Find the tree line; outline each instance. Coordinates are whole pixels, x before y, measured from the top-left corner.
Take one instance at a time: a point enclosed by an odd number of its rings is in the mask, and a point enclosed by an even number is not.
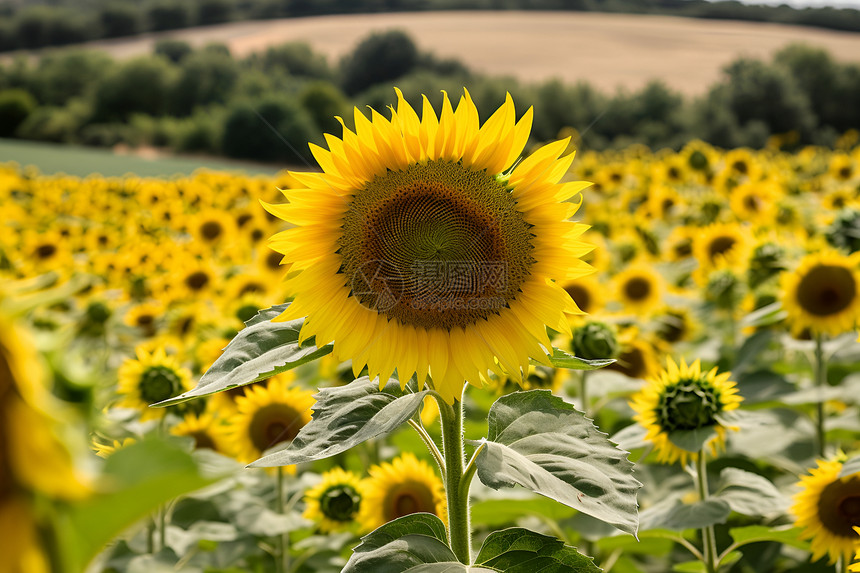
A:
[[[860,129],[860,66],[837,62],[824,50],[801,45],[786,46],[769,61],[741,58],[727,65],[720,80],[700,97],[688,98],[656,81],[636,91],[601,92],[586,82],[567,84],[556,80],[525,84],[512,79],[475,74],[457,60],[441,59],[419,50],[409,36],[399,30],[371,34],[338,63],[331,63],[304,44],[289,42],[239,60],[218,43],[194,50],[181,40],[158,41],[153,54],[118,62],[101,52],[61,49],[37,59],[19,58],[0,67],[0,137],[106,146],[120,144],[157,146],[173,150],[293,164],[312,160],[306,142],[324,143],[323,132],[340,134],[339,115],[351,126],[353,105],[369,105],[382,112],[395,101],[393,86],[399,86],[412,105],[421,108],[421,94],[427,94],[439,112],[442,88],[455,98],[467,86],[485,119],[511,91],[520,111],[533,104],[535,109],[533,139],[544,142],[572,129],[580,135],[579,147],[598,150],[640,143],[656,148],[678,148],[695,137],[722,147],[764,147],[775,134],[787,145],[832,145],[845,130]]]
[[[67,45],[93,40],[245,20],[361,13],[448,10],[553,10],[666,15],[714,19],[723,19],[790,24],[846,31],[860,31],[860,9],[821,7],[794,8],[785,4],[777,6],[747,5],[735,0],[712,1],[708,0],[142,0],[0,0],[0,51]]]

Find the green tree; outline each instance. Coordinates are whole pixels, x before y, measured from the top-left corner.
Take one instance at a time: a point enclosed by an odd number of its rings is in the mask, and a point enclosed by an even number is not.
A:
[[[166,60],[158,57],[145,56],[125,62],[110,72],[96,86],[94,114],[98,121],[126,120],[131,114],[138,112],[156,116],[164,114],[169,108],[170,98],[177,73],[175,67]]]
[[[27,91],[20,89],[13,89],[0,91],[0,137],[9,137],[15,134],[18,128],[37,107],[37,103],[34,97]]]
[[[111,2],[101,7],[99,14],[99,20],[103,36],[110,38],[127,36],[136,34],[140,31],[141,23],[141,19],[139,10],[135,5],[119,2]]]
[[[307,161],[311,158],[306,142],[319,139],[319,135],[309,115],[294,98],[277,94],[258,101],[243,101],[234,103],[228,108],[223,131],[221,146],[225,154],[231,157],[264,161],[276,161],[294,164]]]
[[[178,81],[174,85],[170,99],[170,108],[173,113],[183,116],[191,114],[196,106],[227,102],[233,90],[239,75],[239,68],[237,63],[231,56],[209,51],[199,51],[191,54],[181,62]]]
[[[341,61],[343,90],[350,95],[354,95],[376,84],[400,78],[413,70],[418,61],[418,50],[411,38],[403,31],[394,30],[373,34],[359,43],[355,50]]]
[[[349,103],[343,93],[335,86],[329,82],[320,81],[307,84],[300,93],[299,100],[303,108],[308,111],[320,131],[335,134],[341,134],[341,126],[334,116],[347,117],[350,110]]]

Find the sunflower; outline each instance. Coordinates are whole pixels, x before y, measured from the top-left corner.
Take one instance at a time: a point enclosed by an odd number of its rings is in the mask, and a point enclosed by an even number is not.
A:
[[[91,445],[92,449],[96,455],[102,458],[107,458],[114,454],[118,450],[128,446],[137,442],[135,438],[129,437],[122,440],[113,440],[109,443],[94,440]]]
[[[657,377],[651,378],[643,389],[631,398],[630,407],[638,413],[633,418],[647,430],[646,439],[653,443],[657,452],[658,462],[673,463],[678,459],[684,465],[688,458],[696,460],[699,453],[688,451],[674,444],[669,437],[672,432],[712,428],[716,433],[705,444],[714,453],[725,444],[725,430],[732,427],[724,426],[719,419],[720,414],[735,409],[742,400],[728,372],[719,374],[716,367],[704,373],[698,360],[688,366],[682,358],[680,366],[669,356],[666,369]]]
[[[165,408],[150,408],[149,405],[174,397],[193,387],[190,371],[182,367],[175,356],[168,356],[161,345],[150,352],[140,345],[136,350],[136,358],[126,360],[119,369],[119,376],[118,392],[123,396],[117,406],[141,410],[141,421],[163,418],[165,412]]]
[[[860,171],[855,160],[849,155],[842,153],[834,153],[829,164],[829,172],[831,177],[835,180],[841,182],[845,182],[849,181],[857,175]]]
[[[444,487],[441,481],[429,464],[422,460],[418,460],[412,453],[405,453],[391,461],[372,466],[368,471],[370,476],[367,480],[358,518],[362,531],[371,531],[390,521],[410,514],[422,512],[434,514],[444,520],[446,516],[446,507]]]
[[[850,561],[858,540],[854,528],[860,525],[860,473],[838,478],[843,466],[843,460],[835,460],[819,460],[816,468],[810,470],[810,475],[802,476],[798,485],[803,489],[795,495],[791,512],[795,517],[795,524],[803,528],[801,538],[810,539],[814,561],[828,554],[832,564],[840,557],[846,562]]]
[[[276,377],[270,379],[266,385],[259,384],[245,388],[244,395],[235,398],[237,413],[228,418],[224,431],[225,442],[231,453],[241,462],[250,463],[260,458],[265,451],[280,444],[292,441],[303,426],[311,420],[311,408],[314,403],[313,392],[292,387],[288,379]]]
[[[769,223],[773,220],[777,207],[777,203],[783,194],[781,187],[775,181],[767,180],[765,181],[749,182],[738,185],[731,190],[730,197],[730,205],[733,213],[739,221],[754,223],[760,225]]]
[[[646,379],[657,375],[660,369],[656,347],[649,340],[639,335],[639,328],[632,327],[627,329],[619,335],[618,340],[620,347],[616,361],[604,369],[615,371],[634,379]]]
[[[848,567],[848,573],[860,573],[860,538],[859,536],[855,542],[856,553],[854,557],[854,563]],[[860,536],[860,527],[854,527],[854,531]]]
[[[222,453],[226,451],[225,445],[223,442],[223,433],[219,429],[219,421],[210,413],[197,414],[189,413],[184,416],[182,421],[170,429],[171,434],[177,436],[184,436],[194,438],[194,449],[210,449],[216,452]]]
[[[199,244],[214,247],[220,244],[229,244],[233,239],[236,233],[236,224],[231,215],[221,210],[210,209],[197,214],[188,221],[188,226],[195,241]]]
[[[361,507],[364,496],[364,482],[354,473],[337,467],[322,474],[320,483],[305,492],[306,507],[303,516],[308,519],[319,523],[319,528],[322,533],[330,533],[349,528],[353,525]]]
[[[578,308],[585,314],[593,314],[601,309],[604,304],[604,287],[592,276],[588,276],[564,283],[563,288],[570,296]]]
[[[625,309],[640,315],[647,314],[661,303],[663,284],[662,277],[648,265],[639,263],[631,265],[613,277],[616,295],[616,299],[622,303]]]
[[[860,274],[857,269],[860,254],[846,256],[834,251],[826,251],[808,255],[802,259],[796,270],[783,273],[781,287],[783,307],[788,314],[787,319],[794,333],[809,329],[816,333],[828,334],[834,336],[853,330],[860,316]]]
[[[579,258],[591,248],[577,239],[587,227],[568,221],[579,205],[568,201],[589,185],[584,182],[558,183],[570,166],[574,154],[559,158],[569,142],[562,140],[543,147],[513,167],[528,138],[533,115],[531,108],[517,122],[511,96],[480,128],[477,109],[466,91],[455,112],[445,92],[439,118],[425,96],[421,121],[397,89],[398,104],[390,120],[371,110],[371,120],[355,109],[356,133],[344,128],[342,140],[327,134],[328,150],[310,146],[324,173],[292,174],[306,189],[284,190],[288,205],[263,205],[280,218],[297,226],[275,235],[269,243],[289,264],[288,288],[295,300],[277,320],[305,318],[300,339],[316,336],[317,345],[333,342],[338,359],[351,359],[355,374],[367,366],[370,377],[385,382],[396,369],[403,385],[415,374],[423,382],[429,372],[435,389],[450,403],[459,397],[464,381],[480,387],[489,370],[508,373],[519,381],[527,370],[530,357],[547,363],[546,350],[550,345],[545,326],[561,331],[567,330],[564,312],[577,313],[574,302],[559,284],[591,273],[591,268]]]
[[[746,260],[749,248],[750,240],[748,231],[739,224],[713,224],[701,231],[694,244],[694,253],[699,262],[699,270],[705,275],[711,270],[719,268],[733,267]]]

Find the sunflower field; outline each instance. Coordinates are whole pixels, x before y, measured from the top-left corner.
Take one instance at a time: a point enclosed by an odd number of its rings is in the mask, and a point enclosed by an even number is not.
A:
[[[319,169],[267,177],[208,171],[168,179],[49,176],[11,163],[0,166],[0,573],[299,572],[775,572],[860,571],[860,173],[858,133],[846,133],[835,148],[723,150],[695,140],[677,152],[634,146],[621,151],[576,153],[576,133],[539,145],[529,139],[533,110],[517,110],[511,97],[489,118],[480,118],[468,92],[416,111],[398,93],[398,105],[385,114],[355,110],[354,127],[311,148]]]

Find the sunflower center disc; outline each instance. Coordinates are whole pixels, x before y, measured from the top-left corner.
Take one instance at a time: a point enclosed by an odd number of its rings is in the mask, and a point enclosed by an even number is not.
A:
[[[819,518],[826,529],[836,535],[852,539],[856,537],[853,527],[860,526],[860,478],[854,478],[849,480],[838,480],[826,486],[819,497],[818,510]]]
[[[804,310],[816,316],[826,316],[838,313],[851,305],[855,298],[857,285],[851,271],[840,266],[826,265],[820,265],[811,269],[801,280],[797,288],[797,301]]]
[[[651,286],[649,280],[639,277],[633,277],[624,284],[624,291],[626,296],[633,301],[641,301],[647,299],[651,292]]]
[[[288,405],[275,403],[263,407],[254,414],[249,430],[251,441],[258,450],[264,451],[280,443],[292,440],[298,433],[302,425],[301,415]]]
[[[668,431],[689,431],[714,425],[716,421],[716,415],[721,409],[719,398],[714,388],[707,381],[697,380],[682,380],[665,388],[661,397],[658,413],[661,427]]]
[[[357,492],[350,486],[338,486],[327,491],[321,496],[320,503],[320,509],[325,516],[336,521],[345,522],[350,521],[358,510],[360,506],[361,498]]]
[[[140,394],[143,401],[150,404],[166,400],[178,394],[181,386],[180,379],[177,373],[171,368],[164,366],[154,366],[144,371],[140,378],[139,385]]]
[[[530,227],[504,185],[483,171],[472,171],[458,163],[431,161],[377,177],[356,193],[345,216],[339,250],[343,261],[341,269],[352,295],[364,306],[408,325],[426,328],[465,327],[498,312],[515,298],[533,263]]]
[[[390,521],[397,518],[414,513],[421,512],[434,513],[436,509],[432,491],[426,485],[418,483],[411,482],[403,484],[390,493],[386,501],[386,521]]]

